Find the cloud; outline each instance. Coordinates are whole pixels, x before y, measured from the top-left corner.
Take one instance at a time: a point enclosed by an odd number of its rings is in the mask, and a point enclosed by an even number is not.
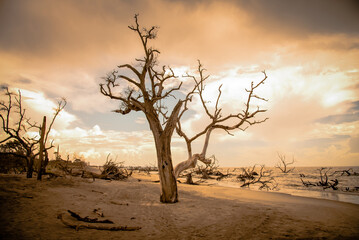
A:
[[[355,102],[350,103],[350,107],[346,112],[346,113],[341,114],[329,115],[325,117],[319,119],[316,121],[320,123],[335,124],[349,123],[352,122],[359,121],[359,101],[355,101]]]
[[[265,26],[276,27],[298,35],[307,32],[316,32],[326,34],[341,33],[359,35],[359,14],[358,16],[359,5],[357,1],[353,0],[335,1],[337,0],[317,0],[309,2],[297,0],[295,1],[290,1],[272,0],[273,1],[260,0],[244,1],[234,1],[240,6],[250,12],[253,17],[253,21],[259,22]]]
[[[212,108],[218,93],[218,86],[223,83],[221,102],[224,114],[241,111],[250,82],[262,79],[261,71],[265,69],[269,77],[265,85],[258,89],[258,95],[269,99],[268,103],[255,102],[253,108],[258,104],[268,110],[262,117],[270,117],[266,123],[250,127],[245,133],[237,133],[232,139],[224,133],[214,134],[209,149],[229,165],[239,159],[250,162],[261,160],[270,162],[260,156],[276,156],[276,151],[295,153],[308,163],[313,155],[317,162],[325,161],[325,157],[342,159],[348,163],[356,157],[348,152],[350,139],[339,139],[333,136],[346,135],[352,138],[358,135],[357,108],[349,110],[350,106],[343,104],[357,101],[359,94],[359,65],[357,60],[359,55],[358,18],[357,10],[351,1],[278,1],[179,1],[173,0],[135,1],[62,1],[52,2],[36,0],[30,2],[18,1],[3,1],[0,5],[0,85],[23,89],[32,92],[26,99],[28,108],[35,118],[46,113],[51,114],[57,97],[66,97],[68,104],[52,133],[64,151],[88,153],[94,161],[101,162],[109,152],[116,153],[122,159],[143,162],[156,158],[152,136],[142,113],[134,113],[124,116],[110,111],[119,108],[119,102],[107,98],[100,94],[98,85],[106,74],[122,62],[137,65],[134,59],[143,56],[141,43],[136,34],[126,27],[133,23],[133,14],[138,12],[141,26],[160,26],[157,39],[149,43],[160,50],[159,65],[168,64],[180,75],[197,67],[197,59],[201,60],[211,76],[207,84],[205,96]],[[198,132],[208,120],[198,99],[194,99],[189,110],[183,118],[183,127],[190,133]],[[175,159],[186,159],[186,151],[181,138],[173,138]],[[182,88],[188,90],[192,79],[179,78],[184,82]],[[313,149],[304,144],[307,140],[314,145]],[[168,102],[171,107],[176,100],[170,97]],[[175,97],[182,98],[184,92],[178,92]],[[202,145],[200,140],[196,145],[201,149]],[[337,148],[336,140],[342,148]],[[319,149],[315,145],[324,147]]]
[[[146,122],[146,118],[142,117],[138,117],[135,121],[136,123],[141,124],[145,124]]]
[[[54,114],[55,110],[58,106],[54,101],[46,98],[42,92],[36,92],[24,89],[20,89],[23,99],[24,107],[30,111],[30,116],[34,116],[34,121],[40,122],[40,119],[45,115],[48,119],[52,119]],[[77,117],[71,114],[64,109],[59,114],[55,122],[55,127],[65,128],[77,120]]]
[[[353,136],[350,140],[349,142],[350,150],[352,153],[359,153],[359,136]]]
[[[30,84],[33,82],[29,79],[23,78],[21,78],[15,81],[18,83],[21,84]]]
[[[319,138],[307,139],[304,141],[298,143],[299,148],[300,147],[307,148],[312,148],[314,147],[320,149],[326,149],[330,147],[330,146],[334,146],[337,148],[341,148],[343,141],[344,140],[350,139],[350,136],[348,135],[334,135],[328,138]]]
[[[89,161],[93,164],[103,164],[106,158],[107,154],[111,153],[112,156],[118,156],[119,161],[126,161],[126,164],[136,164],[146,164],[150,161],[154,161],[155,157],[154,140],[150,131],[137,131],[129,132],[121,131],[102,130],[97,124],[91,128],[81,128],[79,127],[60,130],[54,130],[50,135],[55,139],[54,144],[60,146],[63,157],[69,154],[77,153],[85,156],[87,161]]]

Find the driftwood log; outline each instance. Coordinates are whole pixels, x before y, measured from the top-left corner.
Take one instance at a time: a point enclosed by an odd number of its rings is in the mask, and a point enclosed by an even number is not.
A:
[[[121,226],[115,225],[112,223],[107,222],[107,223],[90,222],[86,222],[78,219],[87,219],[85,218],[81,218],[78,214],[74,213],[79,217],[76,217],[72,216],[71,211],[68,212],[71,214],[65,213],[59,214],[58,217],[64,225],[74,229],[77,231],[82,228],[113,231],[135,231],[141,229],[141,227],[135,226]]]
[[[113,221],[107,219],[105,220],[99,220],[96,218],[89,218],[88,216],[84,217],[82,217],[78,214],[70,210],[68,210],[68,211],[72,217],[76,218],[79,222],[80,221],[91,223],[104,223],[113,224]]]

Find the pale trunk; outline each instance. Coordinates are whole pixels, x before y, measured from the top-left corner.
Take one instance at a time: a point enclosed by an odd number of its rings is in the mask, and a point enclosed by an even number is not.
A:
[[[202,161],[203,163],[208,164],[211,162],[205,159],[206,153],[208,147],[210,135],[212,130],[212,128],[211,128],[207,131],[205,141],[201,154],[194,154],[188,158],[189,159],[178,164],[175,168],[174,173],[176,179],[179,177],[180,173],[187,169],[192,168],[194,168],[196,165],[198,160]],[[187,142],[187,147],[189,151],[190,149],[190,143]]]
[[[183,102],[179,101],[174,108],[171,115],[167,121],[165,129],[163,130],[157,114],[153,108],[149,107],[150,111],[146,115],[148,121],[155,140],[156,149],[159,174],[159,178],[161,186],[161,192],[160,201],[164,203],[174,203],[178,202],[178,195],[176,178],[174,176],[171,151],[171,140],[174,129],[178,120],[178,115]]]
[[[37,180],[41,180],[42,176],[43,173],[45,169],[44,168],[44,153],[43,155],[44,149],[44,140],[46,125],[46,116],[44,116],[43,119],[43,123],[41,129],[40,143],[39,158],[39,166]]]
[[[32,154],[28,154],[26,158],[27,164],[27,175],[26,177],[28,178],[32,178],[33,173],[34,157],[33,158]]]
[[[161,192],[160,201],[164,203],[173,203],[178,202],[178,195],[176,178],[174,177],[172,160],[171,155],[171,150],[170,145],[171,139],[167,137],[162,136],[162,137],[157,139],[155,138],[157,154],[159,177],[161,185]]]
[[[171,151],[171,139],[173,131],[164,131],[161,129],[161,125],[158,120],[148,115],[148,120],[154,137],[156,149],[159,175],[159,178],[161,186],[161,192],[160,201],[164,203],[174,203],[178,202],[178,195],[176,178],[174,176],[172,160]]]

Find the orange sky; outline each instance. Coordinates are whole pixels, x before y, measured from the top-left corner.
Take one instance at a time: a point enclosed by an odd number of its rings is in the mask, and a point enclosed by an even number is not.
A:
[[[102,164],[108,152],[127,165],[155,164],[156,160],[153,140],[143,114],[139,113],[123,116],[110,112],[119,105],[110,101],[100,94],[98,85],[107,72],[124,63],[132,63],[142,55],[140,41],[126,26],[133,24],[133,15],[139,13],[140,24],[147,26],[159,25],[158,38],[151,43],[161,51],[160,64],[171,65],[178,75],[196,68],[197,59],[201,60],[211,77],[207,86],[207,98],[215,97],[217,86],[223,83],[222,105],[225,112],[239,112],[243,107],[244,88],[249,86],[250,81],[259,81],[262,77],[261,71],[266,70],[269,79],[258,92],[270,101],[262,106],[269,110],[261,116],[270,118],[265,124],[252,126],[244,132],[236,131],[234,137],[218,130],[212,136],[208,152],[217,156],[221,166],[244,166],[256,163],[271,166],[277,162],[277,151],[295,159],[298,166],[359,165],[359,4],[355,1],[254,1],[179,1],[175,0],[121,1],[0,1],[0,83],[14,89],[22,89],[26,104],[32,119],[40,119],[42,115],[50,115],[56,101],[61,97],[66,97],[69,103],[54,127],[52,135],[64,156],[75,152],[83,155],[94,164]],[[183,124],[188,132],[196,132],[206,119],[197,101],[191,103],[192,111]],[[174,135],[172,150],[175,164],[185,159],[187,155],[183,140]],[[202,141],[195,146],[200,151]]]

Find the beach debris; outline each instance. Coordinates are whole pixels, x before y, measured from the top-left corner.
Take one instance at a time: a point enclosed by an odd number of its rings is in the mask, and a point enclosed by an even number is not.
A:
[[[134,226],[123,226],[115,225],[111,220],[111,223],[102,223],[94,222],[96,223],[91,222],[87,222],[79,219],[87,219],[85,218],[79,218],[78,219],[79,215],[75,213],[74,217],[70,212],[72,211],[69,211],[70,215],[67,213],[62,213],[57,216],[57,218],[61,220],[61,221],[64,225],[69,227],[77,230],[78,231],[82,228],[101,230],[116,231],[134,231],[142,229],[140,228],[142,227]]]
[[[304,186],[308,187],[313,186],[319,186],[323,188],[324,190],[330,188],[331,188],[334,190],[338,190],[338,187],[337,187],[339,183],[338,179],[330,179],[329,181],[328,172],[332,169],[330,168],[323,167],[319,169],[318,169],[320,176],[320,180],[316,182],[304,181],[302,176],[304,176],[305,175],[301,175],[300,178]],[[334,174],[334,173],[330,175],[331,176],[335,175]]]
[[[278,188],[278,184],[272,176],[272,171],[270,170],[266,170],[264,165],[260,165],[259,173],[255,171],[257,164],[256,164],[252,167],[246,168],[242,168],[242,173],[240,173],[237,177],[238,180],[242,182],[241,188],[242,187],[248,187],[251,185],[259,185],[259,190],[265,189],[268,190],[274,190]]]
[[[72,217],[76,218],[79,222],[80,221],[91,223],[113,223],[113,221],[107,219],[103,220],[98,220],[98,218],[89,218],[88,216],[84,217],[82,217],[78,214],[70,210],[68,210],[68,213],[70,213]],[[95,210],[97,209],[95,209],[94,212],[96,212]],[[103,217],[103,214],[102,215]]]
[[[359,173],[355,172],[354,172],[352,168],[345,170],[335,171],[331,176],[339,173],[341,174],[340,176],[346,175],[347,176],[359,176]]]
[[[100,168],[101,172],[100,174],[88,170],[87,165],[84,161],[80,160],[76,162],[76,160],[73,162],[69,161],[69,158],[67,161],[61,160],[55,160],[56,164],[54,164],[54,168],[61,171],[63,175],[78,176],[82,178],[92,178],[94,183],[95,179],[114,180],[124,180],[132,175],[132,170],[128,170],[123,166],[123,162],[117,162],[109,158],[110,154],[108,154],[105,164]]]
[[[113,201],[110,201],[111,204],[120,205],[130,206],[129,205],[128,203],[121,203]]]
[[[105,194],[103,192],[95,190],[92,190],[92,192],[100,193],[101,194]]]
[[[106,162],[103,166],[103,169],[100,175],[101,180],[102,179],[111,180],[122,180],[126,179],[132,175],[132,171],[128,171],[123,165],[123,162],[117,162],[111,159],[109,159],[110,154],[108,154]]]
[[[306,187],[313,186],[317,186],[317,185],[308,181],[304,181],[302,177],[300,177],[301,180],[303,185]]]
[[[96,208],[98,209],[94,209],[93,212],[95,213],[100,217],[104,217],[104,215],[101,209],[102,208]]]
[[[216,159],[215,155],[213,155],[204,161],[204,165],[202,164],[197,164],[197,168],[193,171],[197,174],[202,175],[201,178],[204,179],[213,179],[215,178],[211,176],[218,176],[222,174],[223,173],[220,173],[218,169],[219,167],[217,157]]]

